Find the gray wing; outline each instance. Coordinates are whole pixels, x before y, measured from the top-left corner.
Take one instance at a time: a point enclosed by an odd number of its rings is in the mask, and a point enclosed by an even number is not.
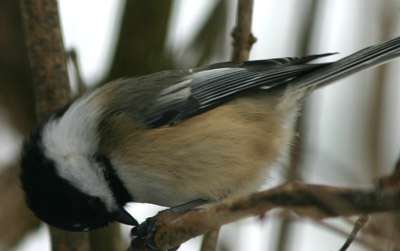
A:
[[[283,58],[264,60],[241,62],[231,62],[219,63],[191,70],[183,74],[179,82],[175,76],[174,79],[175,83],[168,86],[162,90],[151,108],[151,112],[146,114],[144,123],[153,128],[169,125],[204,112],[222,104],[242,93],[261,87],[264,91],[286,83],[292,79],[305,74],[326,65],[326,63],[318,64],[306,64],[310,61],[322,57],[331,55],[332,53],[328,54],[314,55],[298,58]]]
[[[153,127],[164,126],[188,118],[206,111],[223,103],[246,91],[257,89],[265,91],[278,88],[286,88],[287,85],[296,87],[289,90],[295,92],[311,86],[320,87],[359,71],[384,63],[400,55],[400,36],[386,42],[366,48],[332,63],[318,64],[309,64],[308,62],[317,58],[327,56],[332,54],[313,55],[301,58],[286,58],[236,63],[231,62],[216,64],[194,70],[186,80],[178,82],[162,90],[160,96],[157,98],[151,113],[146,118],[147,125]]]

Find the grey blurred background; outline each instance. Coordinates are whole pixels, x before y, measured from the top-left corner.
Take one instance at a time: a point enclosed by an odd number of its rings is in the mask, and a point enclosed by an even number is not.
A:
[[[59,0],[59,8],[65,45],[67,50],[73,49],[77,52],[79,66],[84,82],[89,86],[101,84],[116,78],[135,76],[171,68],[189,68],[209,63],[230,60],[232,50],[230,33],[235,25],[236,1],[230,0],[100,0]],[[351,187],[373,187],[379,177],[390,173],[400,153],[400,86],[399,77],[400,59],[389,64],[355,75],[316,92],[307,101],[298,124],[299,136],[292,147],[291,161],[284,161],[273,168],[271,176],[267,178],[265,188],[289,181],[294,181]],[[253,24],[252,31],[258,40],[251,51],[250,59],[305,55],[315,53],[340,52],[326,60],[335,60],[363,48],[400,35],[400,0],[254,0]],[[25,207],[17,179],[19,148],[23,138],[35,125],[34,103],[26,56],[18,1],[6,0],[0,2],[0,250],[28,251],[33,250],[50,250],[47,228],[39,223]],[[338,250],[351,230],[354,219],[330,219],[319,222],[274,210],[262,218],[248,219],[223,227],[219,240],[219,250]],[[399,226],[392,219],[383,214],[372,218],[369,223],[349,250],[396,250],[400,247],[396,236]],[[127,207],[137,219],[142,220],[154,214],[161,207],[132,204]],[[180,250],[199,250],[200,237],[183,245]],[[71,83],[76,90],[76,71],[69,60]],[[129,229],[124,227],[123,236],[127,243]]]

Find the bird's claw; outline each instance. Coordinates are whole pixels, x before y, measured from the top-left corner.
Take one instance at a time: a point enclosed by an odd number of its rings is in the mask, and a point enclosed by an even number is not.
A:
[[[155,234],[159,227],[160,226],[156,223],[156,219],[155,217],[152,217],[148,218],[138,226],[137,227],[133,227],[131,231],[131,238],[132,238],[130,247],[130,251],[141,251],[145,250],[152,251],[162,251],[162,250],[156,247],[154,242],[154,238]],[[180,247],[178,246],[171,249],[168,249],[168,251],[175,251]]]

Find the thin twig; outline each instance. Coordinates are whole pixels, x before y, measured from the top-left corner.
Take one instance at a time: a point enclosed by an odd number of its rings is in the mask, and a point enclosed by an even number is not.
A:
[[[390,176],[380,178],[378,185],[378,188],[382,189],[387,188],[394,187],[398,186],[400,179],[400,159],[399,159],[396,164],[395,168]],[[369,216],[365,214],[362,214],[357,220],[354,225],[354,227],[352,231],[348,237],[346,241],[340,250],[341,251],[345,251],[351,244],[355,238],[360,229],[366,224],[369,218]]]
[[[365,246],[366,248],[370,250],[374,250],[379,251],[383,249],[380,249],[378,243],[382,241],[382,239],[380,239],[376,240],[376,236],[368,235],[371,237],[369,238],[374,238],[374,240],[373,242],[369,241],[366,241],[365,238],[361,239],[357,237],[353,240],[356,242],[361,245]],[[331,224],[329,224],[323,221],[315,221],[315,223],[328,229],[342,236],[348,236],[348,232]]]
[[[351,245],[360,229],[366,224],[370,216],[363,214],[357,220],[351,233],[348,237],[346,241],[340,250],[341,251],[346,251],[349,246]]]
[[[383,241],[387,241],[387,239],[383,240],[382,238],[376,238],[376,236],[367,233],[366,237],[375,239],[374,240],[374,242],[368,241],[364,239],[361,239],[357,237],[353,240],[356,242],[361,245],[365,246],[367,249],[379,251],[378,244],[376,244]],[[313,220],[312,222],[317,225],[326,228],[331,231],[335,233],[344,237],[348,237],[348,232],[332,224],[328,223],[325,221],[317,220]],[[277,215],[279,219],[290,220],[290,222],[299,222],[304,221],[304,219],[294,215],[290,211],[284,210],[282,212]],[[354,225],[354,221],[349,220],[345,222],[352,225]],[[345,220],[348,218],[344,218]]]
[[[67,54],[72,63],[74,69],[74,73],[75,79],[77,86],[77,94],[79,95],[83,94],[86,90],[86,84],[85,84],[81,74],[80,66],[77,57],[78,57],[75,49],[72,49],[68,51]]]
[[[237,20],[237,24],[232,33],[233,41],[233,60],[238,61],[245,61],[249,59],[249,54],[253,44],[256,42],[256,38],[252,35],[251,31],[252,17],[253,4],[253,0],[238,0]]]

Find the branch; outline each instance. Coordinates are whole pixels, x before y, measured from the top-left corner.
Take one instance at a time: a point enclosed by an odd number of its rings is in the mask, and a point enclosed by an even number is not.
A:
[[[379,180],[378,187],[381,189],[390,188],[394,188],[398,187],[400,179],[400,159],[399,159],[396,164],[395,168],[390,176],[385,176],[380,178]],[[362,214],[355,223],[352,231],[348,237],[346,241],[340,250],[341,251],[345,251],[351,244],[355,239],[357,234],[366,224],[369,218],[369,216],[365,214]]]
[[[375,251],[381,250],[377,247],[379,247],[382,241],[382,239],[377,239],[376,236],[371,235],[373,234],[365,234],[365,232],[363,232],[364,235],[362,239],[355,236],[355,237],[354,241],[361,245],[363,245],[366,249],[371,250],[377,250]],[[337,226],[334,224],[328,223],[324,221],[318,220],[314,220],[314,223],[325,228],[325,229],[338,235],[344,238],[349,236],[349,233],[341,227]],[[286,210],[278,214],[278,217],[291,220],[291,222],[300,222],[304,219],[302,219],[295,215],[294,214],[288,215],[291,212]],[[354,222],[345,218],[349,225],[350,224],[354,225]],[[365,240],[368,239],[369,237],[369,239],[374,238],[374,240],[373,241],[369,240]]]
[[[21,8],[25,32],[25,36],[27,45],[27,50],[31,69],[36,101],[36,111],[39,121],[44,121],[48,116],[68,103],[70,96],[70,89],[66,64],[66,57],[61,33],[57,5],[57,0],[21,0]],[[53,250],[89,250],[88,237],[87,233],[72,233],[50,228],[52,239],[52,246]]]
[[[264,213],[272,209],[280,207],[294,210],[301,213],[302,215],[320,219],[322,218],[338,216],[347,216],[390,211],[400,209],[400,187],[393,188],[372,190],[366,190],[294,183],[290,183],[265,191],[256,193],[238,198],[227,200],[219,203],[210,208],[197,211],[191,211],[176,219],[166,221],[161,219],[155,223],[164,222],[159,227],[155,235],[154,242],[157,247],[161,249],[168,249],[177,246],[191,238],[206,233],[223,225],[243,218]],[[162,212],[155,218],[160,218],[164,217]]]
[[[237,13],[237,24],[232,33],[233,41],[233,61],[245,61],[249,59],[249,54],[253,44],[256,42],[256,38],[252,35],[251,30],[252,16],[253,4],[253,0],[238,0]]]
[[[204,235],[203,240],[200,251],[212,251],[216,250],[216,245],[218,240],[219,232],[219,228],[212,231],[208,232]]]
[[[36,100],[36,107],[37,115],[41,122],[51,114],[66,104],[67,104],[70,98],[70,90],[66,64],[66,58],[61,34],[56,0],[21,0],[22,13],[28,54],[32,75]]]
[[[355,240],[356,236],[360,229],[364,227],[367,222],[370,216],[363,214],[357,220],[352,231],[348,237],[346,241],[340,250],[341,251],[346,251],[353,241]]]
[[[11,249],[11,247],[17,243],[25,234],[39,226],[39,222],[36,217],[34,217],[32,212],[27,208],[23,194],[21,190],[18,177],[19,173],[19,169],[18,166],[7,166],[0,172],[0,203],[1,207],[0,214],[0,235],[1,247],[5,250]]]
[[[70,49],[67,53],[68,57],[71,61],[74,71],[74,73],[77,91],[77,95],[79,95],[83,94],[86,90],[87,89],[86,86],[87,86],[84,82],[81,72],[81,68],[78,61],[78,58],[76,50],[73,48],[74,49]]]

